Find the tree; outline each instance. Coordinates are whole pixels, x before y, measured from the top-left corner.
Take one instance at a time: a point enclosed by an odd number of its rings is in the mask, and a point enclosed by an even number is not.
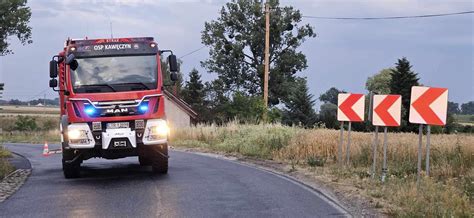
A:
[[[192,105],[203,104],[205,94],[204,91],[204,86],[201,80],[201,75],[200,75],[198,70],[194,69],[193,68],[189,74],[189,81],[187,81],[182,93],[183,98],[188,104]]]
[[[380,94],[390,94],[391,92],[390,86],[392,69],[383,69],[378,73],[368,78],[366,82],[366,89],[370,92],[372,92]]]
[[[336,105],[338,104],[338,94],[341,93],[345,93],[345,91],[337,89],[338,88],[332,87],[324,93],[320,95],[319,100],[325,103],[330,103]]]
[[[450,134],[454,132],[455,130],[459,128],[459,124],[456,123],[453,114],[448,112],[447,115],[446,121],[446,125],[443,128],[445,133]],[[448,109],[449,111],[449,108]]]
[[[390,84],[390,89],[391,93],[396,94],[400,94],[402,97],[402,104],[405,109],[409,109],[410,101],[411,90],[412,86],[416,86],[419,85],[419,79],[416,73],[411,70],[412,66],[411,66],[409,61],[404,57],[402,59],[398,59],[398,63],[396,63],[396,68],[391,70],[391,76],[392,78]]]
[[[203,44],[210,47],[210,58],[202,62],[202,66],[209,70],[209,72],[217,74],[219,79],[223,82],[226,92],[240,92],[249,95],[261,95],[263,90],[265,30],[265,18],[261,1],[253,0],[233,0],[223,6],[217,19],[206,23],[202,35]],[[307,68],[306,56],[296,49],[308,38],[317,36],[309,24],[301,24],[302,18],[300,11],[290,7],[279,7],[279,0],[270,0],[271,14],[270,29],[270,56],[269,105],[275,105],[289,96],[290,87],[296,84],[296,73]]]
[[[206,94],[205,92],[204,85],[201,80],[201,76],[198,70],[194,69],[189,73],[189,81],[187,81],[182,91],[182,97],[185,102],[189,104],[196,113],[198,113],[198,122],[202,122],[206,120],[207,115],[207,111],[206,104],[204,100]]]
[[[460,114],[459,104],[454,102],[448,101],[448,105],[447,112],[449,114]]]
[[[7,48],[9,47],[8,37],[12,36],[16,36],[23,45],[32,43],[31,36],[31,27],[28,25],[31,14],[30,8],[26,6],[27,0],[8,0],[6,1],[0,1],[0,56],[7,55],[13,52]]]
[[[26,103],[21,101],[17,99],[12,99],[7,103],[10,105],[26,105]]]
[[[286,109],[284,109],[283,114],[283,123],[289,125],[301,125],[305,127],[313,127],[317,120],[316,114],[313,108],[315,101],[312,94],[309,94],[307,83],[305,78],[297,78],[297,84],[294,88],[291,95],[287,101],[285,101],[285,105]]]
[[[404,57],[402,59],[398,59],[395,69],[391,70],[391,74],[392,78],[390,83],[390,87],[391,93],[396,94],[400,94],[402,97],[402,115],[401,113],[402,119],[401,130],[406,131],[416,131],[416,126],[408,124],[408,111],[410,106],[410,102],[411,90],[412,86],[416,86],[419,85],[419,79],[416,73],[411,70],[412,66],[411,66],[409,61]]]
[[[230,101],[230,98],[226,95],[226,91],[223,82],[219,79],[213,80],[215,81],[205,83],[205,91],[206,95],[205,99],[208,103],[208,109],[213,116],[205,120],[205,122],[220,124],[222,124],[227,121],[225,111],[226,107]]]
[[[237,120],[241,122],[252,123],[258,123],[261,119],[264,110],[262,98],[258,96],[250,96],[240,92],[236,92],[230,97],[225,95],[222,81],[218,79],[210,83],[206,83],[208,105],[207,109],[209,116],[206,117],[204,122],[213,123],[220,125],[233,120]]]
[[[258,96],[249,96],[241,92],[237,92],[232,96],[232,100],[227,103],[229,104],[224,105],[226,118],[225,122],[236,119],[241,122],[252,123],[259,123],[261,119],[262,114],[265,109],[263,105],[263,99]]]
[[[326,103],[325,103],[320,106],[320,112],[319,116],[320,122],[324,123],[326,128],[328,128],[333,129],[338,127],[337,114],[337,105],[332,103],[328,103],[330,102]]]
[[[469,102],[462,104],[461,107],[462,114],[464,114],[473,115],[474,113],[474,101],[469,101]]]

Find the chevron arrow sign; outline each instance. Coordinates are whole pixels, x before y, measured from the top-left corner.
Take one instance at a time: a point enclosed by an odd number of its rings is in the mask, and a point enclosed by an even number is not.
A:
[[[365,99],[363,94],[345,93],[340,93],[342,94],[338,94],[338,106],[337,117],[338,121],[364,122]]]
[[[448,89],[444,88],[425,87],[417,86],[413,86],[411,92],[410,110],[409,117],[409,122],[417,124],[438,125],[442,126],[446,124],[447,110],[448,93]]]
[[[401,114],[401,95],[374,95],[373,100],[373,115],[372,124],[375,126],[400,126]]]

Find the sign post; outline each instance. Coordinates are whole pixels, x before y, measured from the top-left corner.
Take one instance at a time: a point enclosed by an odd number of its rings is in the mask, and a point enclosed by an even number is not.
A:
[[[378,141],[377,137],[378,133],[378,126],[384,126],[383,153],[382,181],[383,183],[386,177],[387,169],[387,127],[391,126],[395,127],[400,126],[401,120],[401,95],[374,95],[373,100],[374,103],[372,115],[372,123],[376,128],[376,132],[375,134],[377,142],[374,141],[374,146],[378,146]],[[376,165],[377,149],[378,148],[374,147],[373,162],[373,167],[372,171],[373,175],[373,178],[375,178],[376,170]]]
[[[381,181],[384,182],[385,182],[386,175],[388,171],[387,164],[387,127],[384,127],[384,132],[383,149],[383,161],[382,174]]]
[[[373,143],[373,159],[372,174],[372,178],[375,178],[376,172],[376,159],[377,155],[378,139],[378,131],[379,133],[378,127],[380,126],[375,126],[375,135]]]
[[[338,148],[338,160],[339,164],[342,164],[342,154],[343,140],[344,124],[344,122],[343,121],[339,122],[341,123],[340,128],[340,140]]]
[[[421,123],[419,126],[419,134],[418,147],[417,172],[417,186],[419,185],[419,181],[421,176],[421,172],[422,154],[422,140],[423,130],[423,126]]]
[[[343,121],[349,121],[348,128],[348,138],[346,150],[346,164],[350,164],[350,147],[351,139],[350,141],[351,128],[352,122],[364,122],[365,103],[364,94],[344,93],[339,93],[338,96],[338,106],[337,117],[338,121],[341,121],[341,137],[339,149],[339,155],[342,156],[343,134]]]
[[[446,123],[447,111],[448,89],[444,88],[425,87],[419,86],[412,86],[411,95],[409,119],[410,123],[420,124],[419,133],[418,165],[417,174],[417,184],[421,176],[422,146],[423,124],[427,125],[426,166],[426,175],[429,176],[430,170],[429,162],[430,148],[430,135],[431,129],[430,125],[444,126]]]
[[[427,136],[426,153],[426,175],[429,176],[430,172],[430,140],[431,130],[431,126],[429,125],[427,125]]]
[[[348,127],[348,137],[346,151],[346,165],[349,165],[350,163],[350,152],[351,136],[351,123],[349,120]]]

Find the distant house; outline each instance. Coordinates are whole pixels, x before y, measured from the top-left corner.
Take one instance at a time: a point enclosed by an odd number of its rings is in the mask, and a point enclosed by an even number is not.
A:
[[[165,111],[167,119],[171,128],[189,127],[196,122],[198,114],[193,110],[190,105],[189,105],[180,98],[174,95],[170,92],[164,89],[165,101]]]

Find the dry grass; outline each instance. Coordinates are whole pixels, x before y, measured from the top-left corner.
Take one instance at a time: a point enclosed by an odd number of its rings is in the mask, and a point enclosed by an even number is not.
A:
[[[15,123],[18,119],[18,116],[26,116],[31,117],[35,119],[35,122],[39,130],[43,130],[58,129],[59,127],[59,115],[41,116],[19,115],[20,114],[13,115],[9,115],[1,114],[0,112],[0,129],[4,129],[2,130],[7,132],[12,131],[15,129]]]
[[[0,180],[14,170],[13,168],[6,159],[7,158],[11,156],[11,153],[7,150],[0,144]]]
[[[56,143],[60,142],[60,134],[59,130],[52,130],[48,131],[44,131],[24,132],[18,131],[4,132],[0,135],[3,137],[3,141],[6,142],[24,143],[41,144],[45,142],[46,141],[52,143]]]
[[[2,110],[0,110],[0,113],[5,113],[20,114],[31,113],[40,115],[41,114],[54,114],[59,115],[59,107],[50,107],[30,106],[18,106],[9,105],[5,106],[1,106]]]
[[[387,182],[383,184],[376,180],[370,179],[370,172],[372,161],[372,148],[373,134],[355,132],[351,133],[350,167],[340,167],[337,163],[337,151],[339,139],[339,131],[324,129],[306,129],[276,125],[242,125],[231,123],[224,127],[210,126],[202,126],[180,129],[172,132],[171,140],[174,146],[201,147],[211,150],[234,153],[266,159],[274,159],[287,163],[295,169],[299,167],[308,168],[318,168],[319,173],[361,190],[363,195],[386,203],[377,207],[386,207],[382,210],[392,215],[403,216],[472,216],[474,212],[473,206],[474,190],[474,135],[431,135],[431,178],[424,177],[421,183],[420,189],[416,191],[415,179],[416,175],[417,149],[418,135],[408,133],[389,133],[387,150],[389,174]],[[378,172],[381,172],[382,148],[382,133],[379,137],[379,146],[377,150]]]
[[[463,176],[474,166],[474,135],[446,135],[440,134],[431,136],[431,155],[432,176],[441,178],[447,178]],[[281,160],[295,159],[298,161],[303,162],[311,157],[320,157],[332,162],[336,161],[338,142],[339,144],[339,132],[335,130],[319,129],[313,130],[302,130],[294,137],[289,142],[288,146],[274,152],[274,156]],[[404,176],[414,173],[417,159],[418,141],[418,135],[410,133],[389,133],[387,143],[387,153],[389,169],[398,176]],[[350,157],[352,166],[363,167],[371,166],[372,162],[372,153],[373,133],[365,133],[353,132],[351,135]],[[377,158],[379,164],[383,158],[382,137],[379,137],[379,145],[377,151]],[[347,141],[345,141],[343,148],[343,155],[347,154],[345,150]],[[423,153],[425,153],[425,146],[423,146]]]

